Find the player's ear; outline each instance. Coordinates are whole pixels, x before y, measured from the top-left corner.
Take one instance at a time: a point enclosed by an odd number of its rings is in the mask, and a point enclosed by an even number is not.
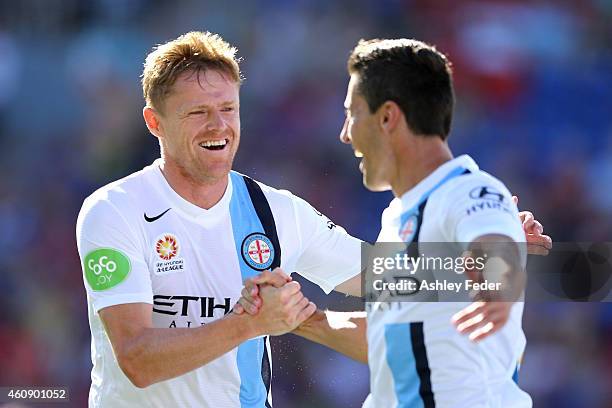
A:
[[[399,106],[396,102],[392,101],[387,101],[378,109],[379,115],[379,126],[387,133],[392,133],[397,127],[400,122],[402,112]]]
[[[163,132],[161,128],[161,124],[159,118],[159,113],[155,109],[148,106],[143,107],[143,117],[145,121],[147,127],[151,134],[158,138],[163,138]]]

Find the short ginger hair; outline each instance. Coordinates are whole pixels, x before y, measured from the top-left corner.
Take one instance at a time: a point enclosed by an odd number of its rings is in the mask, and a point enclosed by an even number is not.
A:
[[[186,72],[192,72],[198,75],[205,70],[216,70],[226,75],[236,83],[240,83],[242,79],[239,67],[240,59],[236,57],[237,48],[232,46],[216,33],[192,31],[164,44],[157,45],[146,58],[141,79],[143,94],[147,106],[162,110],[165,98],[170,94],[172,87],[180,75]]]

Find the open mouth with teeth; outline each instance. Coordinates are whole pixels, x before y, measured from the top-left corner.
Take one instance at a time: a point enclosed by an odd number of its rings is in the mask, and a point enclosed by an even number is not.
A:
[[[205,149],[210,150],[222,150],[228,145],[229,141],[228,139],[224,139],[222,140],[215,140],[207,141],[199,143],[199,146]]]

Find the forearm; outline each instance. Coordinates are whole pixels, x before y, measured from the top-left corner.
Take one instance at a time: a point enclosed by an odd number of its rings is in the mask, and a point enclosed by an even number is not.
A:
[[[513,242],[506,236],[490,234],[479,238],[471,243],[469,249],[474,256],[487,259],[484,268],[481,272],[480,276],[477,275],[475,280],[480,281],[488,280],[488,281],[501,284],[501,290],[484,293],[484,300],[515,301],[520,297],[525,287],[526,281],[526,271],[522,264],[521,250],[518,243]]]
[[[362,275],[366,272],[362,271],[362,273],[351,278],[335,287],[336,291],[343,293],[347,295],[359,297],[363,296],[362,291]]]
[[[119,360],[122,369],[135,385],[143,387],[187,373],[204,365],[226,353],[245,341],[257,335],[250,321],[250,316],[240,316],[233,314],[229,314],[223,318],[198,328],[178,328],[174,329],[160,328],[146,328],[125,345]]]
[[[362,363],[367,363],[367,335],[366,337],[367,325],[365,312],[337,312],[317,310],[313,315],[292,332],[311,341],[324,345]]]

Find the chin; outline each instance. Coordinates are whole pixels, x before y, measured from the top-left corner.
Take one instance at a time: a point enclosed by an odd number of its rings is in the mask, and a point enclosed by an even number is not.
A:
[[[218,182],[221,179],[227,176],[231,168],[224,164],[222,165],[218,164],[212,165],[209,163],[199,163],[197,162],[192,164],[189,168],[184,168],[183,175],[199,184],[210,184]]]
[[[218,181],[227,177],[231,170],[231,165],[230,167],[222,166],[224,167],[210,168],[207,169],[201,173],[204,179],[210,182],[214,182]]]
[[[369,190],[374,192],[378,192],[387,191],[391,189],[391,187],[389,183],[384,181],[378,180],[372,180],[367,177],[364,173],[363,182],[364,186]]]

